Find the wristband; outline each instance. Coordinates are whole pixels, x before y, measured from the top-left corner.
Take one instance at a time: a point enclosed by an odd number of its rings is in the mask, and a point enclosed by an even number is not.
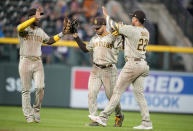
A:
[[[61,31],[58,35],[61,39],[64,35]]]
[[[58,41],[60,38],[64,36],[62,32],[60,32],[60,33],[56,35],[53,37],[55,41]]]

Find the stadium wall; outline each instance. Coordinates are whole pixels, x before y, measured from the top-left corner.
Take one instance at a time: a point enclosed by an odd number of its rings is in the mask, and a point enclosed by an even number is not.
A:
[[[145,95],[150,111],[155,112],[185,113],[189,113],[193,114],[193,82],[192,84],[193,77],[193,73],[171,72],[151,71],[149,76],[145,80],[144,86],[145,88]],[[62,65],[44,65],[45,73],[45,84],[46,82],[45,96],[43,102],[43,106],[58,107],[85,108],[88,108],[88,79],[90,74],[91,68],[89,67],[69,67]],[[0,105],[21,105],[21,87],[20,80],[18,72],[18,64],[5,64],[0,64],[0,73],[1,71],[0,80]],[[121,99],[122,109],[135,111],[139,110],[136,102],[132,92],[132,86],[126,90]],[[105,93],[102,87],[97,98],[99,108],[104,108],[108,101],[106,98]],[[34,96],[34,90],[35,92],[33,81],[32,83],[32,96]]]
[[[193,73],[173,72],[154,71],[150,71],[149,76],[145,79],[144,83],[144,87],[145,95],[149,109],[150,111],[155,112],[181,113],[189,113],[193,114],[193,82],[192,84],[193,77]],[[73,67],[72,70],[71,80],[72,84],[71,93],[71,105],[69,105],[73,108],[87,108],[88,106],[88,79],[90,74],[91,68],[79,67]],[[133,95],[132,90],[133,87],[131,86],[124,92],[120,101],[122,110],[126,110],[139,111],[139,108]],[[103,88],[101,88],[97,99],[98,107],[103,109],[108,102]]]
[[[69,107],[70,101],[70,87],[71,87],[70,83],[71,69],[70,67],[62,66],[54,65],[56,66],[46,66],[45,64],[44,68],[45,74],[45,86],[46,84],[45,91],[45,96],[43,102],[43,106],[65,107]],[[0,105],[21,105],[21,82],[18,71],[18,64],[14,64],[2,63],[4,64],[0,64]],[[32,81],[31,97],[32,95],[33,98],[35,89],[34,87],[34,83]]]

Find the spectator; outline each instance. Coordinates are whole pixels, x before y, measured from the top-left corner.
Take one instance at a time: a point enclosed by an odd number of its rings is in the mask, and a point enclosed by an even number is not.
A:
[[[47,46],[42,46],[42,57],[43,63],[47,64],[51,64],[52,63],[52,59],[53,47]]]
[[[70,5],[71,13],[78,13],[80,9],[80,7],[78,1],[79,0],[72,0],[71,4]]]
[[[2,30],[2,25],[0,23],[0,38],[4,37],[4,34]]]
[[[4,37],[4,35],[1,28],[2,28],[1,23],[0,26],[0,38]],[[3,49],[2,45],[1,47],[0,45],[0,59],[2,59]]]
[[[191,0],[188,5],[187,8],[187,9],[192,16],[193,16],[193,0]]]
[[[55,57],[54,62],[60,64],[68,64],[67,59],[69,55],[69,51],[68,47],[64,47],[60,46],[62,47],[57,47],[55,51],[54,52]]]
[[[34,0],[32,3],[30,8],[42,8],[42,6],[38,0]]]
[[[97,15],[98,7],[99,7],[97,2],[94,0],[84,0],[83,7],[85,11],[85,16],[88,20],[90,17],[96,17]]]
[[[122,22],[127,23],[131,22],[129,20],[128,14],[126,14],[123,10],[123,9],[122,5],[118,2],[114,0],[106,0],[106,7],[108,12],[111,17],[117,21],[124,21]]]
[[[56,6],[54,6],[54,11],[57,17],[63,17],[67,16],[67,11],[68,7],[67,9],[68,6],[66,0],[58,0],[56,4]]]

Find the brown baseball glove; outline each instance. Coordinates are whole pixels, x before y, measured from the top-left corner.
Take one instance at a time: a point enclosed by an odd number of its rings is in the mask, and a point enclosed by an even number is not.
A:
[[[70,26],[70,33],[75,34],[73,33],[77,33],[78,27],[79,24],[77,19],[73,20],[72,19]]]
[[[66,17],[63,22],[63,31],[62,31],[64,35],[67,34],[71,33],[70,32],[71,23],[69,19]]]

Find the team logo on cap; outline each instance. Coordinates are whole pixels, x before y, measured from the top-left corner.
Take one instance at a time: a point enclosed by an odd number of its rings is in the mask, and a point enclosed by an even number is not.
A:
[[[94,22],[95,26],[97,24],[97,20],[95,18]]]

